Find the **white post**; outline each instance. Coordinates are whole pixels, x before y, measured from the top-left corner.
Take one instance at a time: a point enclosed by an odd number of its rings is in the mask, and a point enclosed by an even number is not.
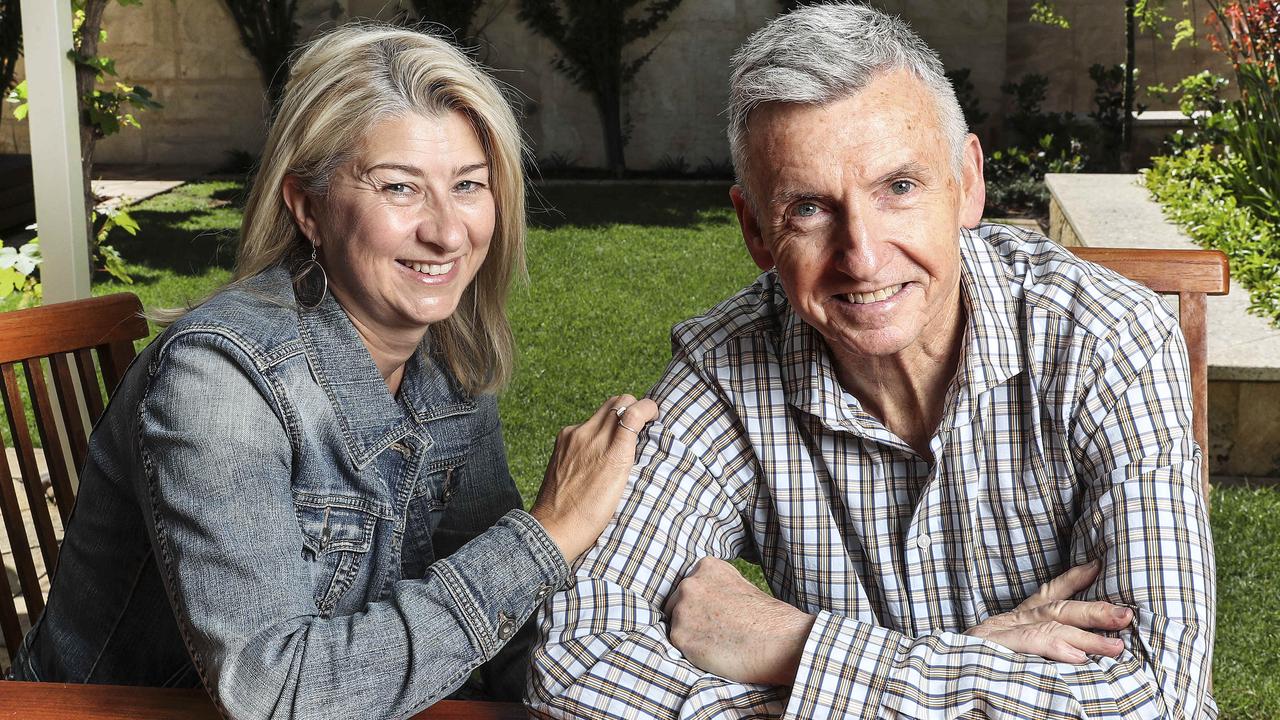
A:
[[[30,135],[38,230],[42,260],[40,268],[44,303],[90,297],[90,274],[84,188],[81,165],[77,100],[75,88],[75,67],[67,55],[72,49],[72,9],[69,0],[21,0],[25,65],[29,102],[28,126]]]

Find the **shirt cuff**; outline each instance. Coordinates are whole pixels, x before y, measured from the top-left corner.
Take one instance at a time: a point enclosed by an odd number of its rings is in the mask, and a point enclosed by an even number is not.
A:
[[[882,698],[896,657],[909,643],[902,634],[884,628],[820,611],[807,639],[784,718],[815,718],[838,717],[875,719],[878,715]]]
[[[465,631],[478,652],[487,660],[511,639],[542,601],[559,587],[568,575],[569,569],[557,546],[538,522],[524,510],[510,510],[493,526],[448,557],[433,564],[428,572],[436,573],[455,600],[456,610]]]

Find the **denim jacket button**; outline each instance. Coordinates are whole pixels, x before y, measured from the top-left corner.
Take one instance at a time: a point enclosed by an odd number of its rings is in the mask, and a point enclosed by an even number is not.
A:
[[[542,584],[535,593],[535,600],[538,602],[542,602],[552,591],[554,589],[552,585],[548,584]]]
[[[499,621],[499,625],[497,633],[498,639],[505,642],[510,639],[516,630],[515,621],[504,613],[499,612],[498,617]]]

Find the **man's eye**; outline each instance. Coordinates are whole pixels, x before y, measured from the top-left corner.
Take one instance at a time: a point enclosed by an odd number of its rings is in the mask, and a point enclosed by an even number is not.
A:
[[[816,204],[809,202],[805,202],[797,205],[794,211],[795,215],[802,217],[810,217],[817,214],[819,210],[818,206]]]
[[[911,192],[916,186],[914,182],[907,180],[897,180],[890,184],[891,192],[896,195],[905,195]]]

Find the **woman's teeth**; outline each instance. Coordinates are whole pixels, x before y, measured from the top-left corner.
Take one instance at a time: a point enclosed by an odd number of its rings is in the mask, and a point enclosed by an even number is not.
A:
[[[453,267],[456,261],[451,261],[444,264],[417,263],[405,261],[400,261],[402,265],[410,268],[421,274],[434,275],[442,275],[448,273]]]
[[[884,300],[896,294],[903,287],[902,283],[872,292],[866,293],[849,293],[847,297],[849,301],[854,304],[868,304]]]

